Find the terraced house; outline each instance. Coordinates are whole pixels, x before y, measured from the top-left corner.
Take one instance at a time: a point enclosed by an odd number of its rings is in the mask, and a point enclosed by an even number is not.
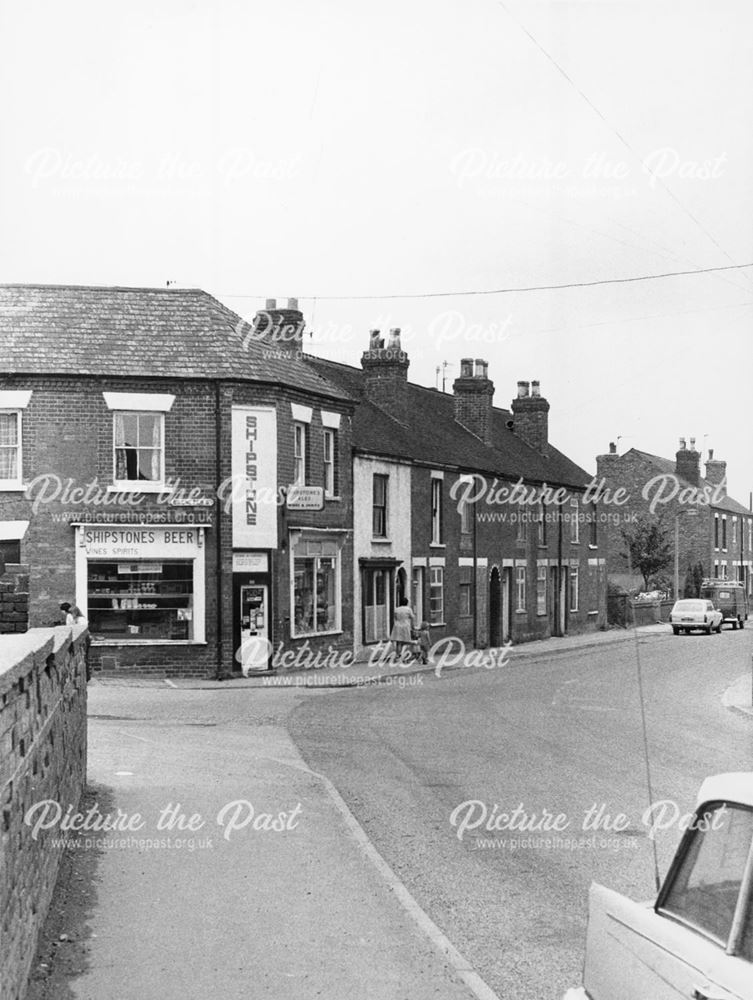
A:
[[[453,636],[476,648],[599,628],[606,621],[606,547],[596,507],[588,503],[586,488],[593,478],[553,446],[549,436],[549,405],[536,382],[519,382],[510,410],[493,406],[494,387],[485,361],[464,359],[451,395],[408,382],[409,357],[401,347],[399,330],[392,330],[387,340],[373,330],[359,368],[313,358],[308,359],[318,373],[358,403],[353,419],[355,540],[353,569],[355,616],[353,627],[357,651],[366,654],[389,635],[397,602],[407,596],[418,621],[429,621],[433,640]],[[557,502],[546,502],[558,492]]]
[[[202,290],[32,286],[0,287],[0,537],[7,562],[29,565],[30,626],[59,622],[61,601],[77,604],[90,621],[92,667],[222,676],[246,666],[266,667],[265,644],[352,649],[352,542],[351,417],[355,403],[299,357],[302,317],[293,299],[280,309],[273,300],[252,327]]]

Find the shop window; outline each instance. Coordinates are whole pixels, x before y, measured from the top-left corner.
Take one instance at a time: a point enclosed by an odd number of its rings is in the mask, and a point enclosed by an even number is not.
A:
[[[164,414],[154,412],[139,412],[118,411],[114,412],[114,479],[116,483],[134,483],[139,482],[162,483],[164,479]]]
[[[526,567],[519,565],[516,569],[516,611],[521,612],[526,612]]]
[[[372,533],[374,538],[387,538],[387,518],[388,512],[387,508],[388,486],[389,476],[381,474],[374,474],[373,479],[373,500]]]
[[[158,640],[163,641],[188,641],[194,639],[193,560],[115,562],[90,560],[88,564],[88,609],[89,629],[94,639],[116,639],[120,641]]]
[[[305,485],[307,481],[307,435],[308,425],[303,423],[296,422],[294,425],[294,477],[293,484],[300,486]]]
[[[444,567],[430,567],[429,610],[429,619],[430,623],[437,624],[443,623],[444,617]],[[434,482],[441,482],[438,479]]]
[[[296,546],[293,553],[293,633],[294,637],[338,631],[340,627],[339,551],[335,543],[304,541]]]
[[[537,568],[536,591],[537,601],[537,615],[542,616],[547,614],[547,565],[539,565]]]
[[[21,422],[21,411],[0,411],[0,489],[10,486],[20,486],[22,482]]]
[[[571,498],[570,503],[570,529],[569,534],[571,543],[575,544],[579,543],[579,502],[577,498]]]
[[[442,544],[442,490],[443,480],[435,476],[431,481],[431,543],[437,545]]]
[[[323,482],[325,495],[328,497],[334,497],[338,495],[337,471],[337,435],[335,430],[325,428],[323,432]]]
[[[459,566],[459,616],[471,616],[471,598],[472,566]]]
[[[570,612],[577,612],[579,609],[579,567],[570,567]]]

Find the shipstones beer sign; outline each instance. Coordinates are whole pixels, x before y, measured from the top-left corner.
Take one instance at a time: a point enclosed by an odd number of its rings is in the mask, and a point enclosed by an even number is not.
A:
[[[273,408],[236,406],[232,408],[232,502],[233,548],[277,548],[277,503],[276,413]]]

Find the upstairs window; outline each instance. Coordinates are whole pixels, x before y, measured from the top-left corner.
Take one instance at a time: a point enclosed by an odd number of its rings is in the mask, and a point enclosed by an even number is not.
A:
[[[570,526],[569,535],[571,543],[576,544],[580,542],[579,531],[579,502],[577,498],[571,498],[570,503]]]
[[[323,482],[325,495],[328,497],[333,497],[337,496],[337,486],[336,447],[337,439],[335,430],[325,428],[323,432]]]
[[[595,502],[591,507],[589,514],[590,518],[589,523],[589,545],[592,547],[598,547],[598,510]]]
[[[373,479],[373,492],[372,535],[376,538],[387,538],[387,516],[388,476],[383,474],[374,474]]]
[[[21,411],[1,410],[0,415],[0,488],[21,486],[22,482],[21,420]]]
[[[297,486],[302,486],[306,484],[307,436],[307,424],[296,422],[294,425],[294,477],[293,484]]]
[[[442,544],[442,488],[443,482],[441,478],[434,477],[431,481],[431,543],[437,545]]]
[[[115,411],[114,416],[114,481],[119,484],[128,484],[140,482],[157,483],[164,483],[164,414],[155,412],[125,411]]]

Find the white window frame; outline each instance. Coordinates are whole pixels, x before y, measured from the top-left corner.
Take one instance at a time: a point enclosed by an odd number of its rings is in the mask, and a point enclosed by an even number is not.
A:
[[[537,616],[542,617],[547,615],[548,611],[548,567],[544,564],[537,565],[536,586]],[[543,581],[543,590],[539,587]]]
[[[299,421],[295,421],[293,426],[294,444],[294,468],[293,485],[300,486],[306,485],[306,423]]]
[[[527,589],[527,570],[525,566],[516,566],[515,571],[516,610],[516,612],[523,613],[527,611],[526,591]]]
[[[579,589],[580,575],[578,566],[570,566],[569,570],[570,580],[570,595],[569,608],[570,612],[579,612]]]
[[[736,550],[737,544],[737,517],[733,515],[732,520],[732,534],[731,543],[734,551]]]
[[[337,439],[335,430],[331,428],[323,428],[323,472],[324,492],[326,497],[335,497],[335,456]],[[329,442],[329,459],[327,456]]]
[[[721,521],[722,521],[721,527],[722,531],[721,538],[721,549],[724,553],[728,551],[727,542],[728,544],[727,531],[727,519],[726,515],[722,515]]]
[[[18,408],[2,407],[0,411],[3,415],[12,415],[16,417],[16,432],[17,442],[15,446],[17,455],[17,476],[12,479],[0,479],[0,491],[16,491],[24,489],[23,482],[23,410]]]
[[[431,625],[439,625],[444,624],[444,566],[429,566],[429,621]],[[438,588],[440,601],[439,610],[439,617],[435,618],[433,614],[432,603],[432,593],[434,588]]]
[[[112,433],[112,466],[113,488],[118,491],[130,491],[142,493],[164,491],[166,487],[165,478],[165,426],[164,411],[158,410],[130,410],[114,408],[113,412]],[[117,415],[123,416],[131,415],[137,418],[141,416],[151,416],[159,418],[160,432],[160,477],[156,480],[134,480],[120,479],[116,478],[117,464],[117,454],[118,447],[116,443],[115,426]]]
[[[571,544],[579,544],[580,540],[579,529],[579,502],[577,498],[574,497],[570,499],[571,516],[570,529],[570,540]]]
[[[430,498],[431,510],[431,546],[440,546],[444,544],[442,540],[442,528],[443,480],[440,476],[432,475],[431,482],[431,494]],[[437,499],[437,503],[435,507],[435,492]]]
[[[390,522],[390,478],[389,474],[381,472],[372,473],[371,525],[372,538],[377,541],[383,542],[389,540]],[[374,530],[374,513],[376,506],[374,499],[374,490],[377,480],[384,483],[384,502],[383,506],[384,514],[384,533],[380,535],[376,534]]]

